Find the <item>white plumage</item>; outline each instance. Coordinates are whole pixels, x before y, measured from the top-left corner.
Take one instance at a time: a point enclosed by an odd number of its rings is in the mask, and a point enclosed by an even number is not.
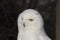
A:
[[[40,13],[33,9],[28,9],[24,11],[19,15],[18,20],[18,33],[17,40],[51,40],[46,34],[43,27],[44,25],[43,19],[41,15],[39,14]]]

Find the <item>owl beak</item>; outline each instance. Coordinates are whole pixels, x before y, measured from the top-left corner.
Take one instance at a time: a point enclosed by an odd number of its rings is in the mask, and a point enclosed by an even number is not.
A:
[[[24,28],[25,27],[25,23],[23,23]]]

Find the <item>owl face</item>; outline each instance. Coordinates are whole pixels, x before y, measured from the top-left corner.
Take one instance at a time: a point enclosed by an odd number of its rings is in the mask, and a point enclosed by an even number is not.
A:
[[[36,10],[29,9],[24,11],[20,14],[22,15],[21,18],[24,24],[24,26],[27,26],[25,27],[30,26],[41,26],[43,24],[43,20],[41,16]]]

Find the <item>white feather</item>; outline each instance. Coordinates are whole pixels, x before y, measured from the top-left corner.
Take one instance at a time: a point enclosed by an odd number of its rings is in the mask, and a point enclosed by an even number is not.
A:
[[[51,40],[46,34],[43,27],[44,26],[44,22],[42,17],[40,13],[39,15],[39,12],[33,9],[29,9],[25,10],[19,15],[18,20],[18,35],[17,40]]]

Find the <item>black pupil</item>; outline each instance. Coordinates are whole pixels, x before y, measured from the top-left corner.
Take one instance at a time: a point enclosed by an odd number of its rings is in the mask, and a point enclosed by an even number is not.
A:
[[[29,19],[29,21],[33,21],[33,19]]]

